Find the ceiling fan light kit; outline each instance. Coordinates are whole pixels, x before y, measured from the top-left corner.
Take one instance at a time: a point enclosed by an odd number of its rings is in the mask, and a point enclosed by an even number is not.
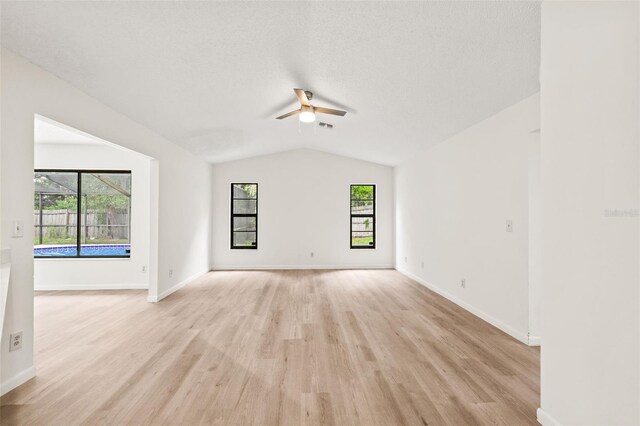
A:
[[[302,105],[300,110],[299,119],[301,122],[306,123],[311,123],[315,121],[315,114],[314,110],[312,106],[306,106]]]
[[[345,111],[322,107],[315,107],[309,102],[313,97],[313,93],[302,89],[293,89],[301,105],[299,109],[290,112],[275,118],[278,119],[283,119],[293,115],[299,114],[299,121],[305,123],[311,123],[315,121],[316,117],[316,113],[320,113],[340,116],[344,116],[347,112]]]

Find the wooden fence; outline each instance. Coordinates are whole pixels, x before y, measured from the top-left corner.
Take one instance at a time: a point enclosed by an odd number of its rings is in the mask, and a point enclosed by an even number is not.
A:
[[[93,239],[98,238],[116,239],[120,240],[129,239],[129,215],[126,209],[118,209],[114,210],[104,211],[91,210],[81,213],[81,220],[82,234],[83,238]],[[77,210],[60,209],[62,210],[34,210],[35,232],[36,240],[40,240],[41,245],[44,240],[53,239],[64,239],[76,237],[77,222]]]
[[[373,233],[375,224],[373,222],[373,218],[353,218],[356,220],[352,222],[352,232],[355,237],[362,237],[369,236],[372,231]],[[352,206],[352,214],[373,214],[373,205],[366,205],[364,206]]]

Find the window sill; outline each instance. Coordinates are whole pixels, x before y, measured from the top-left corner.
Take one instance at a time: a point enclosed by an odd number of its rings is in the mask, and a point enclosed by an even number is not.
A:
[[[132,256],[114,256],[110,257],[106,256],[97,256],[91,257],[93,256],[74,257],[70,256],[44,256],[42,257],[34,257],[34,261],[49,260],[61,260],[74,261],[97,260],[130,260]]]

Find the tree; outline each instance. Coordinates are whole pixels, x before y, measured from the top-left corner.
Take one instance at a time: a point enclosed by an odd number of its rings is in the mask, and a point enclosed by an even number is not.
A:
[[[359,207],[363,206],[370,205],[374,197],[373,194],[374,189],[373,185],[351,185],[351,191],[352,207]]]

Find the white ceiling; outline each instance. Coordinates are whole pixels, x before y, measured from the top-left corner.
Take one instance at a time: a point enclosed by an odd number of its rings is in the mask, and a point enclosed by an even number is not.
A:
[[[2,2],[2,44],[140,123],[213,162],[306,147],[390,165],[398,164],[420,147],[429,147],[539,90],[538,75],[540,51],[540,2],[531,2],[222,2]],[[297,107],[294,86],[314,91],[314,104],[348,110],[346,117],[319,116],[336,127],[331,130],[300,124],[296,116],[279,122],[273,118]]]

